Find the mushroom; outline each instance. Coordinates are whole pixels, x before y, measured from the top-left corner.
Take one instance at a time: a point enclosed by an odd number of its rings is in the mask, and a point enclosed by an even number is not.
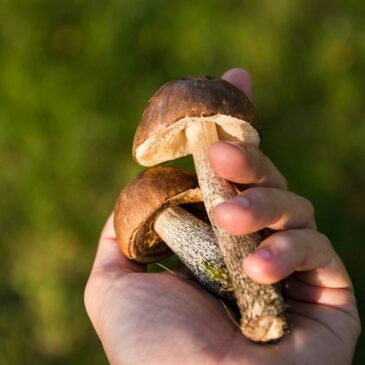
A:
[[[115,206],[114,224],[118,243],[126,256],[141,263],[148,263],[155,262],[174,252],[204,286],[222,298],[233,299],[233,289],[228,278],[228,274],[219,250],[216,239],[209,225],[188,211],[199,213],[199,207],[191,203],[200,203],[202,198],[195,174],[185,170],[171,167],[160,167],[147,170],[139,175],[122,190]],[[178,206],[184,204],[186,209]]]
[[[215,205],[236,196],[238,191],[235,185],[217,176],[211,167],[206,155],[208,146],[219,140],[225,140],[251,143],[258,146],[260,141],[259,124],[252,104],[243,92],[224,80],[211,77],[190,77],[169,82],[160,88],[151,99],[143,114],[135,135],[133,146],[133,156],[138,163],[144,166],[152,166],[192,154],[201,190],[208,215],[231,280],[241,315],[241,329],[244,335],[253,341],[265,342],[281,338],[286,331],[286,322],[282,315],[285,305],[278,285],[265,285],[256,283],[246,276],[242,269],[242,259],[253,252],[262,239],[260,232],[242,236],[230,235],[216,224],[212,213]]]

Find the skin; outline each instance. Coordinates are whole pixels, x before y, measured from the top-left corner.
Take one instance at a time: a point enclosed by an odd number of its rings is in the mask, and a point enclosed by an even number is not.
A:
[[[266,345],[255,344],[245,339],[220,301],[201,288],[184,270],[160,273],[146,273],[146,267],[128,260],[120,251],[116,242],[111,216],[102,231],[96,258],[85,291],[85,303],[88,314],[102,343],[109,361],[113,364],[202,364],[243,364],[247,365],[284,364],[318,364],[345,365],[351,363],[357,339],[360,333],[360,325],[352,283],[341,260],[334,250],[328,238],[317,231],[313,207],[308,200],[288,191],[285,179],[270,160],[256,147],[249,145],[240,145],[224,142],[218,142],[209,148],[208,157],[212,166],[221,177],[248,187],[233,200],[217,205],[214,212],[218,224],[232,234],[245,234],[269,227],[273,233],[264,240],[256,251],[242,262],[242,268],[254,281],[269,284],[284,280],[284,293],[288,304],[287,317],[290,324],[290,333],[276,344]],[[231,69],[221,76],[243,90],[251,97],[251,79],[249,74],[241,69]]]

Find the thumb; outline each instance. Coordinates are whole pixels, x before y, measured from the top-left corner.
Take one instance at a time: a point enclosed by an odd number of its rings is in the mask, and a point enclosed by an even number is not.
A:
[[[234,68],[227,71],[223,74],[221,78],[229,82],[238,88],[242,91],[248,96],[251,101],[252,99],[252,80],[250,74],[245,70],[241,68]]]

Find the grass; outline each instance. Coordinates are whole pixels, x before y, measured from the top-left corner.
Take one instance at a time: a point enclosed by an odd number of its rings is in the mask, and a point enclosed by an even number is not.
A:
[[[257,2],[205,0],[149,1],[145,0],[101,2],[83,0],[55,2],[40,0],[4,0],[0,7],[0,255],[2,262],[0,269],[0,364],[101,364],[107,362],[83,307],[83,290],[93,259],[100,229],[112,209],[120,189],[141,169],[131,159],[131,145],[136,125],[148,99],[163,82],[186,75],[207,74],[219,75],[230,67],[243,66],[249,69],[255,81],[255,105],[263,125],[263,148],[288,178],[290,189],[311,199],[315,206],[320,230],[329,236],[347,266],[354,281],[361,313],[365,312],[364,257],[365,143],[364,105],[365,47],[363,37],[365,8],[361,1],[279,1],[262,0]],[[365,362],[364,339],[358,346],[355,365]]]

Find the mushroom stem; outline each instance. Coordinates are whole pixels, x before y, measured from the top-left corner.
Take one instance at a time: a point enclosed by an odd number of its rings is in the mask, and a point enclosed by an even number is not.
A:
[[[242,236],[233,236],[222,229],[216,224],[212,213],[215,205],[226,200],[231,199],[237,195],[237,190],[234,184],[217,176],[211,167],[206,155],[208,146],[219,140],[218,134],[215,123],[207,121],[202,123],[191,123],[186,132],[190,150],[193,156],[199,183],[208,215],[226,266],[233,285],[234,292],[241,315],[241,329],[244,335],[255,342],[265,342],[278,339],[285,333],[286,324],[285,320],[281,315],[285,308],[284,302],[277,285],[264,285],[253,282],[244,272],[242,268],[242,260],[256,249],[262,238],[260,232]]]
[[[223,298],[232,298],[233,289],[231,285],[225,265],[218,247],[216,239],[209,225],[205,223],[184,209],[178,206],[174,206],[163,210],[155,219],[154,226],[154,230],[196,277],[198,281],[216,294]]]

